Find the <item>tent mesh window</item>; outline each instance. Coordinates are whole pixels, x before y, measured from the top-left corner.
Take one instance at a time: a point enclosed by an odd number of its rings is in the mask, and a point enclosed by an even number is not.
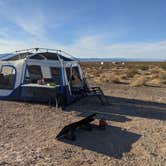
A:
[[[35,56],[30,57],[30,59],[31,59],[44,60],[44,57],[38,54],[33,55]]]
[[[71,75],[71,69],[72,68],[68,67],[66,69],[67,78],[70,83]]]
[[[0,89],[13,89],[14,87],[16,72],[15,68],[11,66],[3,66],[0,73]]]
[[[42,74],[41,67],[37,65],[29,65],[28,68],[29,79],[31,83],[37,83],[37,81],[42,79]],[[28,79],[27,76],[26,79]]]
[[[76,87],[74,86],[79,87],[81,86],[81,80],[80,73],[78,67],[72,67],[72,75],[71,82],[72,86]]]
[[[66,68],[66,72],[68,80],[69,81],[71,86],[74,87],[80,87],[81,85],[81,79],[79,70],[77,66],[75,67],[68,67]]]
[[[59,85],[60,85],[60,68],[56,67],[50,67],[51,74],[53,82],[54,82]]]

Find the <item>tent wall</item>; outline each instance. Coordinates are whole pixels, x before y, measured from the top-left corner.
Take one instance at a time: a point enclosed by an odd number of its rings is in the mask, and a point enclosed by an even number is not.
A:
[[[24,64],[24,60],[21,60],[17,61],[4,61],[2,62],[1,60],[0,67],[1,68],[4,66],[10,66],[15,68],[16,72],[15,81],[14,80],[14,85],[13,89],[0,89],[0,96],[3,97],[7,97],[11,95],[14,91],[14,90],[18,88],[22,82],[23,78]]]
[[[42,74],[44,74],[44,77],[51,77],[51,73],[50,69],[51,67],[55,67],[60,68],[60,75],[61,81],[60,79],[61,92],[64,98],[65,103],[69,103],[73,100],[74,96],[71,91],[70,83],[69,82],[66,71],[66,68],[78,67],[78,69],[80,76],[81,80],[83,80],[83,74],[80,66],[78,62],[73,60],[71,61],[58,60],[38,59],[34,59],[24,58],[24,59],[9,61],[5,61],[0,59],[0,69],[3,65],[7,65],[12,66],[16,69],[16,76],[14,88],[9,90],[5,89],[0,89],[0,99],[16,99],[21,100],[22,98],[22,90],[21,85],[24,84],[25,79],[26,77],[26,73],[28,69],[28,66],[33,65],[37,65],[41,67]]]

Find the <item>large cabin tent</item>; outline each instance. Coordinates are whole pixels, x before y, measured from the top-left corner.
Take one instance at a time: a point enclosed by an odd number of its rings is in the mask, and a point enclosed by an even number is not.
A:
[[[30,49],[19,51],[9,54],[1,54],[0,57],[0,99],[14,100],[37,101],[46,102],[50,100],[50,96],[46,93],[50,88],[55,87],[58,89],[58,93],[62,99],[62,103],[69,103],[76,99],[77,97],[82,95],[81,91],[87,86],[83,73],[77,59],[62,51],[58,50],[49,49],[33,48],[35,49]],[[41,86],[45,91],[40,90],[36,91],[37,87]],[[44,80],[44,84],[40,85],[42,80]]]

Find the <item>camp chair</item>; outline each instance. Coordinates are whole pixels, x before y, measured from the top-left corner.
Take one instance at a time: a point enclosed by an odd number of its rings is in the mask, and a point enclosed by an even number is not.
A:
[[[107,96],[105,96],[105,95],[101,88],[96,86],[95,87],[91,87],[89,86],[87,81],[85,77],[84,80],[84,84],[85,82],[84,91],[85,92],[87,96],[96,96],[100,101],[102,105],[109,105],[109,102]]]

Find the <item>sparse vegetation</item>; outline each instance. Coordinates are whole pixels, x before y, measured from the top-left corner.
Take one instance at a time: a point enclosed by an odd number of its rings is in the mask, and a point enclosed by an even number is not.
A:
[[[127,73],[127,77],[130,78],[134,77],[137,73],[138,75],[138,70],[135,68],[130,68],[132,69],[128,69],[126,75]]]
[[[166,71],[162,71],[159,73],[159,77],[162,83],[166,84]]]
[[[93,81],[99,84],[106,83],[127,83],[131,85],[132,86],[144,86],[142,85],[150,86],[152,85],[161,86],[166,84],[166,62],[131,62],[125,63],[122,65],[118,63],[119,64],[113,64],[108,62],[103,65],[99,63],[95,62],[90,62],[88,63],[82,63],[82,66],[86,74],[87,78],[91,81]]]
[[[146,63],[149,67],[141,68],[142,64],[136,63],[128,63],[123,66],[117,66],[110,63],[106,63],[102,66],[95,63],[86,63],[82,66],[90,84],[100,85],[106,95],[111,105],[102,107],[97,97],[93,97],[85,98],[69,106],[63,111],[57,110],[53,107],[45,105],[15,102],[0,101],[0,130],[1,134],[0,139],[0,165],[59,165],[66,166],[70,165],[75,166],[80,165],[84,166],[97,165],[152,165],[166,165],[166,142],[165,144],[166,132],[165,122],[166,118],[165,108],[166,102],[166,90],[165,86],[166,74],[166,70],[157,64],[150,65]],[[80,130],[76,133],[77,137],[76,141],[56,140],[55,137],[64,126],[79,120],[85,116],[95,112],[98,112],[97,119],[93,123],[93,130],[90,132]],[[96,128],[99,123],[99,119],[104,117],[108,125],[105,131],[101,131]],[[146,86],[151,84],[156,85],[162,85],[159,89],[152,86]],[[135,89],[131,86],[137,86]],[[127,85],[122,84],[127,83]]]
[[[130,84],[131,86],[136,87],[145,85],[146,80],[147,80],[145,76],[135,75],[133,79]]]

